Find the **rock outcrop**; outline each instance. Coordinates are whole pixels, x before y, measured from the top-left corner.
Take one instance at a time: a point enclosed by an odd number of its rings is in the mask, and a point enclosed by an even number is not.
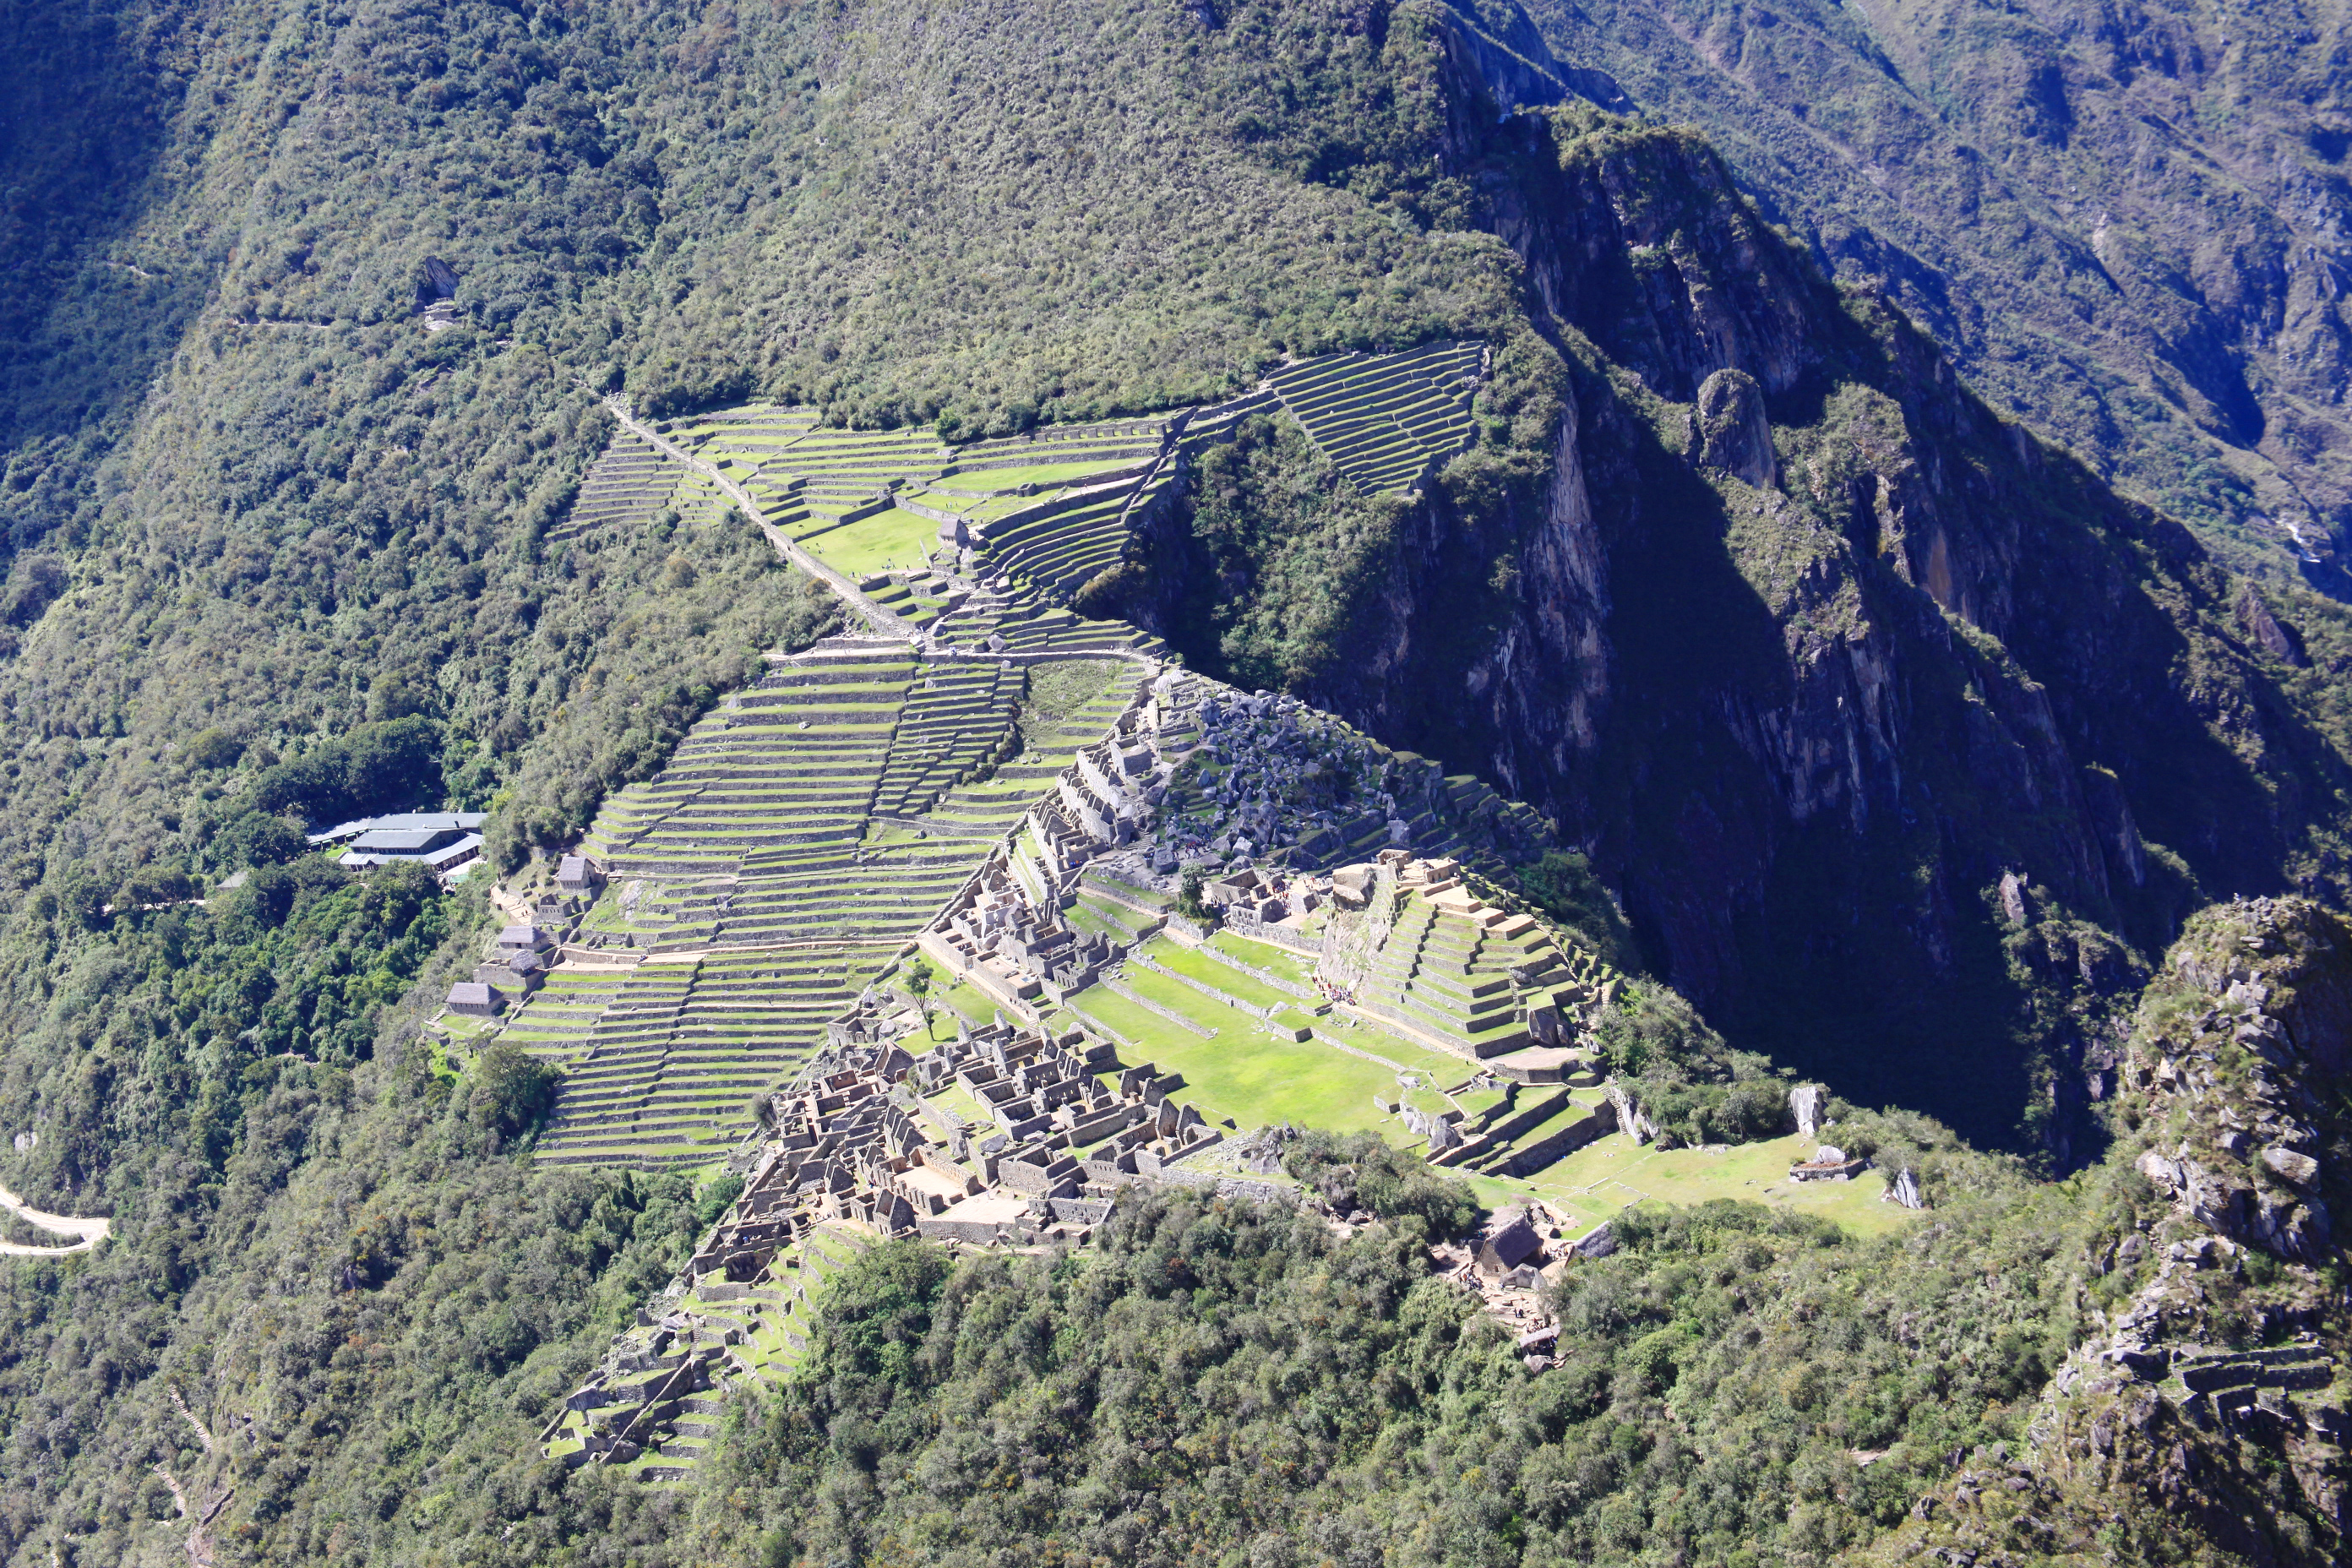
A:
[[[1443,53],[1450,129],[1443,164],[1477,194],[1476,221],[1510,246],[1568,366],[1549,477],[1497,510],[1441,476],[1398,521],[1391,576],[1351,627],[1350,658],[1300,694],[1383,737],[1489,778],[1553,819],[1618,894],[1652,963],[1730,1033],[1863,1100],[1931,1106],[1975,1137],[2003,1138],[2039,1094],[2048,1151],[2071,1163],[2085,1142],[2123,999],[2185,910],[2214,894],[2284,889],[2290,863],[2343,879],[2314,836],[2318,805],[2352,784],[2346,758],[2285,693],[2296,627],[2242,612],[2239,588],[2177,524],[2132,503],[1974,398],[1935,347],[1874,297],[1839,293],[1738,195],[1716,157],[1689,135],[1614,120],[1570,94],[1544,113],[1510,112],[1554,66],[1454,40]]]
[[[2173,953],[2167,975],[2152,990],[2123,1068],[2126,1085],[2146,1100],[2152,1136],[2136,1162],[2138,1171],[2189,1216],[2227,1241],[2310,1266],[2327,1262],[2335,1226],[2322,1189],[2328,1172],[2323,1085],[2340,1079],[2352,1036],[2341,974],[2352,971],[2352,945],[2340,923],[2301,903],[2253,900],[2200,918]]]
[[[2049,1385],[2032,1424],[2032,1451],[1990,1474],[1973,1465],[1914,1514],[1923,1524],[1878,1546],[1880,1561],[2010,1550],[2031,1535],[2040,1554],[2113,1534],[2121,1516],[2126,1533],[2188,1531],[2250,1563],[2339,1563],[2352,1511],[2351,1419],[2341,1384],[2346,1303],[2334,1280],[2326,1190],[2342,1196],[2347,1121],[2339,1095],[2352,1033],[2352,925],[2303,900],[2252,900],[2216,907],[2196,917],[2144,996],[2126,1057],[2118,1121],[2129,1139],[2112,1156],[2145,1175],[2155,1191],[2094,1246],[2085,1266],[2094,1298],[2113,1301]]]

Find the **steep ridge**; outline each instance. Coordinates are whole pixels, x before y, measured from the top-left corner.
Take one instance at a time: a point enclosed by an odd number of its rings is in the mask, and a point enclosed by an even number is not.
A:
[[[2344,1356],[2347,1331],[2334,1218],[2352,1198],[2343,1079],[2352,1058],[2352,929],[2305,900],[2242,900],[2199,913],[2140,1001],[2113,1091],[2119,1115],[2115,1163],[2134,1162],[2142,1200],[2094,1227],[2083,1263],[2093,1321],[2036,1406],[2028,1447],[2013,1458],[1980,1455],[1912,1510],[1915,1522],[1875,1545],[1870,1562],[1912,1561],[1918,1553],[2085,1553],[2112,1540],[2118,1511],[2156,1514],[2248,1563],[2314,1561],[2340,1547],[2352,1514],[2351,1426]]]
[[[1536,1],[1541,34],[1568,57],[1613,71],[1643,110],[1702,130],[1774,221],[1788,224],[1842,279],[1882,287],[1948,349],[1985,395],[2090,460],[2105,478],[2188,521],[2231,565],[2273,581],[2305,580],[2341,598],[2347,496],[2340,395],[2347,342],[2339,249],[2346,219],[2343,17],[2304,5],[2232,10],[2160,0],[2095,5],[2048,0],[1995,8],[1940,0],[1894,0],[1864,7],[1809,0],[1763,10],[1710,0],[1570,5]]]
[[[1479,193],[1475,221],[1509,242],[1570,369],[1552,474],[1498,507],[1461,470],[1405,514],[1347,666],[1303,688],[1313,700],[1400,742],[1486,772],[1559,821],[1618,889],[1654,962],[1742,1037],[1868,1098],[1932,1106],[1984,1137],[2026,1127],[2061,1159],[2084,1133],[2084,1071],[2097,1070],[2106,1004],[2192,906],[2213,894],[2343,884],[2347,868],[2332,805],[2352,776],[2321,689],[2346,623],[2325,600],[2230,578],[2179,524],[2127,501],[1966,391],[1936,348],[1874,296],[1838,292],[1738,195],[1720,162],[1692,136],[1605,117],[1496,46],[1449,7],[1430,12],[1452,73],[1445,169]],[[1136,611],[1198,659],[1217,655],[1175,624],[1177,590]],[[1555,101],[1541,112],[1504,113],[1532,86]],[[2005,876],[2032,890],[2021,900],[1996,896]]]

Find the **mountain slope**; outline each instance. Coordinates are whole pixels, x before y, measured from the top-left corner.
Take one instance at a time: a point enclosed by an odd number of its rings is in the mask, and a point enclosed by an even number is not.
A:
[[[2277,580],[2300,573],[2337,598],[2348,590],[2340,558],[2351,512],[2341,406],[2347,342],[2341,255],[2347,209],[2344,19],[2324,7],[2046,1],[1996,8],[1937,0],[1757,5],[1706,0],[1568,5],[1541,1],[1530,7],[1561,57],[1611,71],[1644,111],[1700,126],[1776,221],[1790,224],[1842,279],[1882,287],[1942,343],[1984,395],[2074,451],[2112,481],[2192,523],[2231,564]]]
[[[1852,1115],[1853,1148],[1936,1156],[1949,1222],[1910,1252],[1734,1208],[1646,1220],[1561,1303],[1581,1335],[1571,1374],[1537,1380],[1390,1235],[1340,1246],[1318,1226],[1161,1205],[1129,1213],[1104,1273],[894,1258],[846,1310],[834,1368],[741,1436],[740,1486],[680,1500],[536,1458],[544,1414],[691,1245],[714,1189],[530,1167],[529,1087],[451,1068],[419,1023],[479,951],[487,903],[325,874],[281,814],[396,789],[488,806],[502,863],[572,834],[770,652],[809,641],[833,611],[737,520],[667,506],[588,538],[568,509],[612,431],[597,397],[616,384],[649,416],[756,395],[972,436],[1237,391],[1287,353],[1466,338],[1492,350],[1474,447],[1415,499],[1354,495],[1280,418],[1212,455],[1092,608],[1129,607],[1208,664],[1314,700],[1542,805],[1621,894],[1653,969],[1861,1103],[1908,1100],[2062,1164],[2093,1161],[2121,1015],[2182,914],[2219,892],[2340,888],[2346,623],[2332,605],[2228,577],[2189,536],[1991,415],[1902,319],[1815,276],[1695,137],[1605,115],[1607,81],[1567,75],[1549,113],[1504,117],[1543,70],[1426,5],[416,6],[373,0],[349,9],[145,4],[84,28],[8,13],[47,73],[54,134],[8,133],[8,190],[85,183],[94,205],[10,208],[37,261],[11,279],[6,522],[0,676],[0,1000],[11,1190],[115,1220],[106,1249],[7,1267],[0,1364],[0,1554],[12,1563],[809,1560],[866,1545],[946,1557],[1070,1539],[1131,1562],[1245,1542],[1255,1561],[1824,1557],[1897,1525],[1958,1446],[2023,1445],[2022,1417],[2074,1336],[2080,1236],[2150,1201],[2112,1160],[2070,1191],[1902,1116]],[[113,167],[90,150],[118,114],[144,128]]]
[[[1193,656],[1289,679],[1324,705],[1491,777],[1554,816],[1619,891],[1654,964],[1751,1047],[1782,1055],[1868,1099],[1931,1107],[1987,1139],[2028,1134],[2062,1159],[2083,1134],[2084,1073],[2099,1070],[2105,1010],[2197,903],[2221,893],[2341,884],[2347,737],[2336,694],[2347,647],[2342,610],[2307,591],[2246,586],[2218,568],[2181,526],[2116,495],[1969,393],[1927,341],[1874,296],[1840,293],[1737,196],[1723,164],[1690,135],[1614,121],[1548,84],[1562,108],[1497,120],[1496,93],[1525,93],[1505,11],[1481,26],[1440,21],[1455,102],[1442,167],[1475,195],[1465,210],[1522,257],[1538,321],[1571,365],[1557,454],[1541,477],[1464,462],[1421,508],[1328,526],[1360,542],[1345,584],[1359,605],[1346,655],[1289,670],[1255,647],[1241,606],[1271,592],[1252,575],[1290,544],[1236,541],[1221,506],[1173,522],[1133,610]],[[1293,479],[1226,478],[1265,517]],[[2031,890],[2005,905],[2004,877]]]

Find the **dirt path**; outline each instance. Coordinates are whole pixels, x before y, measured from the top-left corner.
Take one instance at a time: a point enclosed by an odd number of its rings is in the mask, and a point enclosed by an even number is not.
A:
[[[110,1219],[57,1215],[31,1208],[6,1188],[0,1186],[0,1207],[39,1229],[80,1237],[75,1245],[49,1247],[0,1241],[0,1256],[58,1257],[90,1249],[110,1235]]]
[[[924,645],[930,641],[890,611],[869,598],[850,577],[829,566],[766,520],[750,494],[714,466],[697,458],[635,417],[622,398],[607,397],[606,405],[624,426],[669,458],[709,479],[767,535],[776,549],[793,563],[827,584],[881,636],[898,641]]]

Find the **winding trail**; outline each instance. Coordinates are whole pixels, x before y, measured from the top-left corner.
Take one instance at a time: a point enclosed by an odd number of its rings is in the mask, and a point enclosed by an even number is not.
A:
[[[81,1237],[75,1245],[51,1247],[0,1241],[0,1256],[59,1257],[91,1249],[110,1235],[110,1219],[57,1215],[30,1207],[9,1190],[0,1186],[0,1207],[38,1229]]]
[[[636,418],[618,395],[607,395],[604,405],[625,428],[674,460],[710,480],[765,533],[781,554],[829,586],[869,623],[879,637],[922,646],[930,641],[885,607],[870,599],[854,581],[817,558],[766,519],[749,493],[713,465],[697,458]]]

